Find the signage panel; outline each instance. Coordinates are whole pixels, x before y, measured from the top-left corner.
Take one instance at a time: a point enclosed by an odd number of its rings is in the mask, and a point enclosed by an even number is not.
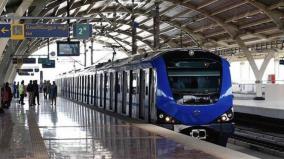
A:
[[[9,24],[0,24],[0,38],[10,38],[11,36],[11,25]]]
[[[13,64],[36,64],[36,59],[34,58],[13,58]]]
[[[48,61],[47,61],[43,63],[42,64],[42,68],[55,68],[55,60],[50,60]]]
[[[38,64],[42,64],[48,61],[50,59],[46,58],[38,58]]]
[[[25,34],[24,29],[24,24],[11,24],[11,39],[16,40],[23,40],[25,37],[24,32]]]
[[[25,34],[26,38],[46,37],[68,37],[69,35],[69,28],[68,24],[25,24]]]
[[[77,23],[73,25],[73,34],[75,38],[80,39],[87,39],[91,37],[92,37],[92,26],[91,24],[87,24]]]

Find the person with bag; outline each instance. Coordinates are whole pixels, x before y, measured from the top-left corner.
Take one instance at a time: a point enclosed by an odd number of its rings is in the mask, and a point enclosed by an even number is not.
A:
[[[10,87],[8,82],[6,83],[5,84],[5,85],[3,89],[3,92],[1,92],[1,94],[3,93],[2,97],[3,108],[7,108],[8,109],[10,107],[12,99],[13,96],[12,91]]]
[[[21,83],[21,85],[19,85],[19,92],[20,98],[19,103],[22,105],[26,104],[22,101],[24,101],[24,98],[26,95],[24,83],[24,80],[22,80]]]

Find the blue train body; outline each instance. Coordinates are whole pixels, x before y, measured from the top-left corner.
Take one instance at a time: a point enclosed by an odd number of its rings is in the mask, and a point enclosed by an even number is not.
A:
[[[177,104],[173,97],[173,96],[168,79],[166,70],[166,66],[163,57],[158,57],[150,61],[155,69],[156,67],[157,75],[157,89],[156,106],[160,109],[164,111],[164,112],[180,121],[182,124],[191,125],[202,125],[210,123],[230,109],[233,105],[233,100],[231,85],[232,87],[229,66],[229,62],[222,58],[222,83],[220,95],[218,102],[212,104],[199,106],[198,107],[194,106],[187,105],[187,106]]]

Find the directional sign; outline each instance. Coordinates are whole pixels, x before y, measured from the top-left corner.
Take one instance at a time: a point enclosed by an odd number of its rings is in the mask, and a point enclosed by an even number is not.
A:
[[[47,37],[68,37],[69,35],[69,26],[66,24],[26,24],[25,27],[25,34],[26,38]]]
[[[55,68],[55,60],[49,60],[43,63],[42,64],[42,68]]]
[[[11,24],[11,39],[16,40],[23,40],[25,38],[24,31],[24,24]]]
[[[34,58],[13,58],[13,64],[35,64],[36,63],[36,59]]]
[[[40,64],[47,63],[49,59],[47,58],[38,58],[38,64]]]
[[[78,24],[74,24],[73,27],[73,33],[75,38],[80,39],[87,39],[92,36],[92,26],[91,24],[87,24],[77,23]]]
[[[0,38],[10,38],[11,36],[11,25],[9,24],[0,24]]]

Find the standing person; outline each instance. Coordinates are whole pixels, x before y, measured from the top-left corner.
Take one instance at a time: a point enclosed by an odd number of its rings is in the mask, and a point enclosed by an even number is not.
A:
[[[50,88],[50,95],[49,95],[51,99],[52,103],[50,104],[53,105],[53,102],[55,106],[56,104],[57,90],[57,84],[56,86],[55,81],[53,81],[53,83]]]
[[[16,92],[16,98],[19,98],[19,82],[17,82],[16,89],[17,89]]]
[[[33,106],[34,102],[33,99],[34,101],[34,90],[32,80],[30,80],[30,82],[27,87],[27,91],[29,94],[29,106]]]
[[[44,99],[47,99],[47,86],[46,79],[43,84],[43,89],[44,95]]]
[[[34,80],[33,87],[33,91],[34,95],[33,98],[34,96],[33,101],[34,103],[32,104],[36,105],[35,102],[36,97],[37,99],[37,104],[40,105],[39,102],[39,88],[37,82],[37,80]]]
[[[17,86],[15,81],[13,84],[13,97],[16,98],[17,96],[16,97],[17,93]]]
[[[50,94],[51,89],[50,91],[51,88],[51,84],[50,81],[47,81],[47,94],[49,97],[49,99],[51,99]]]
[[[3,96],[2,102],[3,100],[3,108],[9,108],[11,103],[12,99],[13,96],[12,91],[10,87],[8,82],[6,83],[5,84],[5,85],[3,89],[3,90],[2,94],[3,92],[2,98]]]
[[[24,83],[24,80],[22,80],[21,83],[21,85],[19,85],[19,92],[20,98],[19,103],[22,105],[26,104],[22,101],[24,101],[24,98],[26,95]]]

